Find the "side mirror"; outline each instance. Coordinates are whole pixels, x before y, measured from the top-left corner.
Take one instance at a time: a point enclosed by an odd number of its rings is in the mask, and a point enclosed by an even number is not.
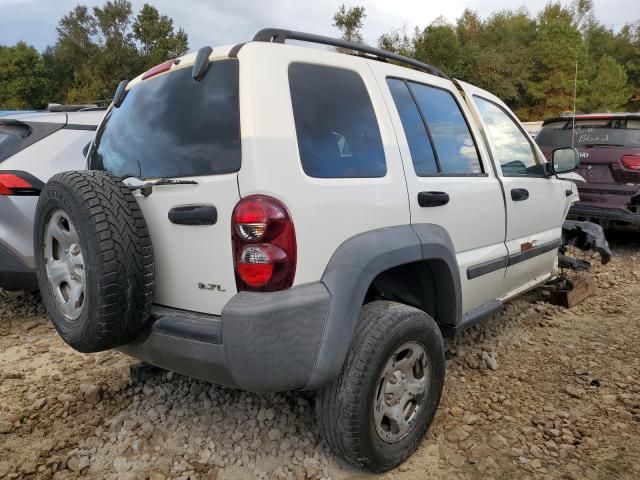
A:
[[[553,150],[551,163],[552,173],[557,174],[569,173],[575,171],[579,164],[579,156],[577,150],[571,147],[561,147]]]

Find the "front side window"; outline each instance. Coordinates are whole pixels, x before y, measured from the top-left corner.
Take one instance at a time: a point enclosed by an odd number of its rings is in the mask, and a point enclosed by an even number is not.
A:
[[[192,68],[183,68],[147,80],[129,90],[121,106],[110,109],[96,134],[93,147],[89,153],[90,169],[107,170],[118,176],[135,176],[143,179],[169,177],[203,176],[237,172],[241,165],[241,145],[239,103],[238,62],[234,60],[218,60],[210,63],[206,75],[199,82],[192,79]]]
[[[288,71],[292,105],[300,157],[304,172],[311,177],[324,178],[353,178],[382,177],[386,175],[386,165],[383,145],[376,117],[371,100],[362,79],[356,72],[346,69],[302,63],[291,63]]]
[[[487,127],[488,133],[494,147],[494,154],[501,166],[502,173],[505,177],[520,176],[545,176],[544,165],[540,163],[527,136],[504,110],[494,103],[481,97],[474,96],[474,100]]]

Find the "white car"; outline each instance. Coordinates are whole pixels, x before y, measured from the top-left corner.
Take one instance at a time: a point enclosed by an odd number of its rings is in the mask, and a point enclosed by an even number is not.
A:
[[[39,193],[42,187],[51,176],[62,171],[85,168],[85,149],[93,137],[97,125],[105,113],[105,109],[91,109],[86,111],[13,113],[0,117],[0,288],[15,290],[37,288],[33,248],[33,221]],[[57,106],[58,111],[65,106]]]
[[[374,48],[305,33],[267,29],[245,44],[210,49],[168,61],[120,86],[88,152],[88,170],[55,175],[42,190],[37,210],[35,238],[38,279],[47,311],[61,336],[75,349],[85,352],[116,348],[154,365],[217,383],[253,391],[318,390],[316,406],[321,431],[330,448],[351,463],[377,472],[395,467],[415,450],[436,413],[446,373],[443,338],[501,310],[505,302],[554,276],[564,219],[571,204],[578,198],[574,184],[555,175],[575,169],[578,159],[573,148],[556,149],[550,165],[510,109],[497,97],[467,83],[456,81],[432,66]],[[290,39],[338,47],[355,55],[284,43]]]

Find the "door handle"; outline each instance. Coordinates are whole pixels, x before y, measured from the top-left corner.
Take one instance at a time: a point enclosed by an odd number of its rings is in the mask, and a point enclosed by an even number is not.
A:
[[[192,205],[184,205],[173,207],[168,214],[168,218],[171,223],[179,225],[200,226],[214,225],[217,221],[217,210],[215,206],[206,204],[194,204]]]
[[[422,207],[435,207],[445,205],[449,202],[450,198],[448,194],[444,192],[430,191],[426,192],[418,192],[418,204]]]
[[[529,192],[527,189],[521,188],[516,188],[511,190],[511,197],[513,201],[523,201],[528,199],[529,197]]]

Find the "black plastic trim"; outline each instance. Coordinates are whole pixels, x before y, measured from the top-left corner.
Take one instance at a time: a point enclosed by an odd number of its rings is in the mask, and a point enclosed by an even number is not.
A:
[[[530,249],[510,255],[508,261],[508,266],[512,266],[527,260],[543,254],[558,248],[561,246],[561,240],[559,239],[554,241],[534,247]]]
[[[228,57],[231,58],[238,58],[238,55],[243,46],[248,42],[243,42],[235,45],[229,50]]]
[[[289,39],[332,46],[350,50],[374,56],[374,59],[378,59],[391,60],[411,66],[436,76],[451,80],[443,71],[429,64],[397,54],[354,42],[308,33],[274,28],[267,28],[261,30],[255,34],[253,41],[273,43],[283,43]]]
[[[443,333],[445,336],[450,337],[478,323],[483,320],[493,316],[499,313],[504,309],[504,303],[496,299],[474,308],[463,315],[462,320],[459,324],[453,327],[444,326]]]
[[[208,69],[209,61],[209,57],[213,50],[211,46],[206,46],[200,48],[197,53],[192,69],[192,76],[195,81],[200,81],[205,76]]]
[[[471,280],[484,275],[503,269],[507,268],[508,264],[508,256],[504,256],[497,259],[486,261],[476,265],[467,268],[467,279]]]
[[[314,390],[321,387],[338,375],[348,352],[362,305],[371,282],[382,272],[401,265],[422,261],[431,261],[437,264],[440,281],[438,285],[438,300],[434,318],[438,323],[456,326],[461,320],[461,289],[459,269],[453,245],[447,231],[441,226],[433,224],[415,224],[384,228],[362,233],[343,242],[334,253],[323,274],[322,281],[331,295],[331,302],[313,371],[304,390]]]
[[[65,125],[64,125],[63,129],[75,130],[90,131],[96,131],[97,125],[74,124],[67,124]]]
[[[4,288],[10,290],[37,289],[37,282],[35,270],[28,267],[21,259],[5,246],[0,243],[0,288]]]
[[[208,226],[216,224],[218,216],[216,207],[212,205],[200,204],[196,204],[192,205],[185,205],[173,207],[168,213],[168,218],[170,222],[178,225],[201,226]]]
[[[213,344],[222,344],[222,325],[220,316],[211,315],[164,307],[154,306],[151,313],[152,326],[151,331],[155,333]]]

